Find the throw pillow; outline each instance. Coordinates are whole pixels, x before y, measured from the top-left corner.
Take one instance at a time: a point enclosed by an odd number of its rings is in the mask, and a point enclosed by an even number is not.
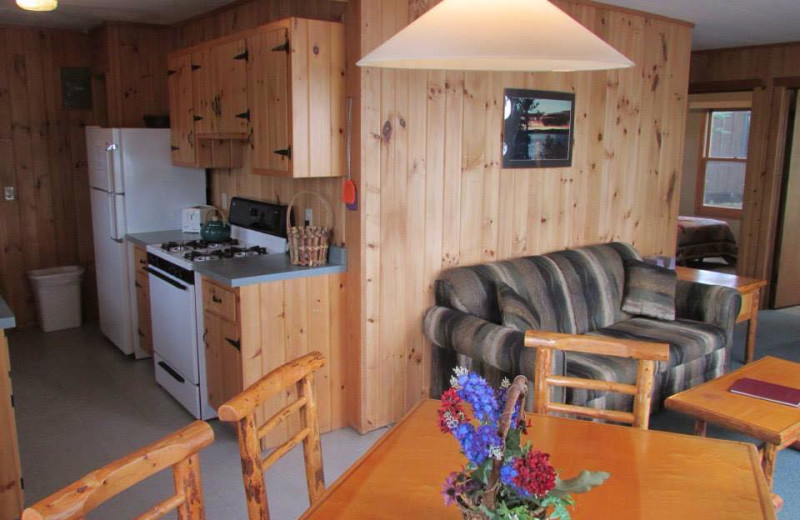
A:
[[[498,305],[501,313],[503,325],[510,328],[523,332],[527,330],[540,328],[540,322],[538,313],[513,289],[503,282],[497,282],[497,293]]]
[[[627,313],[665,320],[675,320],[675,297],[677,278],[675,271],[636,260],[626,260],[625,265],[625,283],[622,310]]]

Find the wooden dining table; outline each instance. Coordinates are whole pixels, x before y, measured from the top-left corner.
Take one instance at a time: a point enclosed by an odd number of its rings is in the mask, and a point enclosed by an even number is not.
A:
[[[756,449],[751,444],[539,415],[530,415],[531,427],[527,435],[536,449],[551,453],[551,463],[565,479],[584,469],[608,471],[612,475],[603,485],[585,494],[574,495],[573,520],[665,519],[692,518],[736,520],[776,519]],[[310,520],[461,519],[460,511],[454,506],[445,506],[441,494],[442,484],[449,473],[461,468],[466,461],[452,436],[439,432],[435,415],[440,401],[424,400],[416,406],[328,489],[322,497],[300,518]]]

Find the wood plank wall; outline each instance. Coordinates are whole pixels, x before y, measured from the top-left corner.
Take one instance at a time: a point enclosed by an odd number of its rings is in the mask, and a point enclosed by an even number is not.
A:
[[[746,84],[750,80],[759,85],[753,91],[752,118],[748,162],[745,181],[744,210],[741,227],[737,270],[738,274],[772,280],[772,274],[782,183],[783,150],[786,128],[786,115],[789,99],[789,91],[786,84],[793,81],[800,86],[800,42],[782,44],[693,52],[691,60],[690,81],[692,85],[715,84],[721,90],[736,89],[736,84]],[[768,286],[761,301],[764,306],[770,301]]]
[[[167,88],[166,57],[171,48],[172,32],[169,27],[142,24],[122,23],[107,23],[91,32],[93,55],[92,73],[96,75],[102,75],[105,81],[103,88],[106,98],[97,97],[98,104],[104,102],[104,106],[94,108],[105,116],[98,115],[97,120],[105,126],[138,128],[145,127],[143,115],[165,115],[169,113]]]
[[[190,46],[280,19],[293,16],[315,19],[341,21],[345,7],[343,3],[326,0],[309,0],[301,2],[285,0],[252,0],[236,3],[172,27],[173,48],[177,49]],[[299,191],[310,190],[322,194],[334,208],[334,243],[344,244],[344,206],[340,202],[342,179],[312,179],[294,180],[253,174],[250,164],[249,150],[246,148],[243,168],[211,170],[211,203],[223,207],[223,194],[227,196],[228,202],[233,195],[287,203]],[[315,218],[323,219],[321,206],[307,198],[298,199],[298,204],[307,205],[314,209]]]
[[[59,265],[82,265],[86,270],[83,287],[84,309],[89,318],[96,314],[92,234],[84,130],[85,125],[92,123],[92,111],[66,109],[62,107],[60,67],[90,67],[89,37],[79,32],[0,26],[0,186],[15,186],[18,199],[12,202],[0,200],[0,291],[16,314],[19,327],[29,325],[35,321],[33,298],[25,273],[29,270]]]
[[[630,241],[644,254],[674,254],[692,28],[687,24],[585,1],[557,0],[556,4],[635,61],[635,68],[620,71],[585,73],[481,73],[360,70],[348,84],[349,94],[361,100],[358,108],[360,149],[356,176],[362,197],[359,215],[348,215],[349,253],[348,294],[361,296],[350,300],[351,344],[360,346],[351,359],[355,379],[360,383],[357,397],[347,398],[361,403],[350,422],[363,432],[399,419],[415,403],[429,394],[430,348],[420,329],[424,311],[433,303],[432,284],[441,269],[614,240]],[[503,87],[529,88],[576,92],[575,152],[571,168],[500,170]],[[348,28],[350,41],[348,64],[386,40],[436,1],[417,0],[364,0],[348,4]]]

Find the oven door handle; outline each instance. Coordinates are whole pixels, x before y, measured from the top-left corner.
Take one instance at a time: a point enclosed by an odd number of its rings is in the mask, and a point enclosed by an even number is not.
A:
[[[171,279],[159,272],[149,267],[144,267],[144,270],[149,273],[164,281],[181,290],[186,291],[187,287]]]

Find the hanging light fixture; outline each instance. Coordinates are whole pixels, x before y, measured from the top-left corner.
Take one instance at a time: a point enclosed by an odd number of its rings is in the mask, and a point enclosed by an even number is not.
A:
[[[559,71],[598,70],[631,67],[634,63],[589,30],[546,0],[442,0],[442,1],[360,60],[357,65],[367,67],[414,69],[517,71]]]
[[[31,11],[52,11],[56,9],[58,5],[58,0],[16,0],[16,3],[20,8]]]

